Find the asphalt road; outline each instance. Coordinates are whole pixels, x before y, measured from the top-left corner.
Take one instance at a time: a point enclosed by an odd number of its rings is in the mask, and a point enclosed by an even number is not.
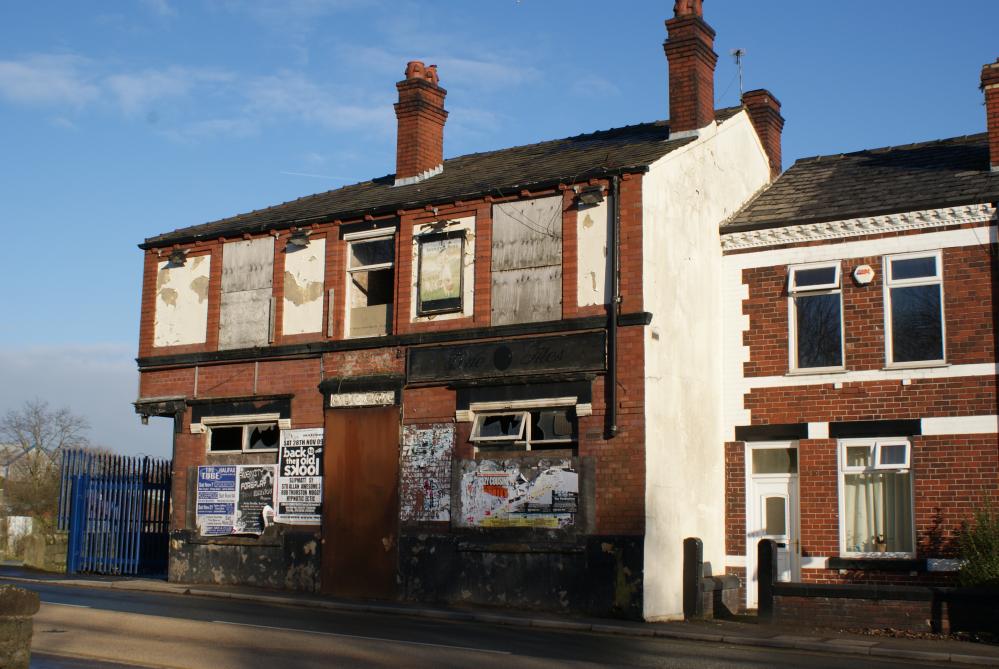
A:
[[[507,627],[389,615],[351,613],[180,595],[33,584],[24,586],[39,592],[43,605],[35,619],[32,668],[39,669],[88,669],[107,666],[180,667],[219,669],[283,669],[287,667],[456,667],[532,669],[536,667],[680,667],[703,668],[740,667],[807,667],[811,669],[870,667],[929,667],[934,665],[850,656],[718,644]]]

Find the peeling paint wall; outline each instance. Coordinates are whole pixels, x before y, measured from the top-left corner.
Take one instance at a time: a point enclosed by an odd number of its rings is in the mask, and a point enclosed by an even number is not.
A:
[[[570,460],[543,460],[530,464],[509,460],[503,462],[485,460],[481,461],[462,461],[461,466],[461,514],[455,517],[458,524],[467,527],[525,527],[555,529],[564,529],[573,525],[578,511],[578,475]]]
[[[577,214],[577,288],[578,306],[602,305],[609,302],[608,297],[611,293],[611,273],[609,269],[610,257],[608,250],[609,229],[612,223],[611,219],[612,205],[609,198],[593,206],[580,205]]]
[[[451,424],[434,424],[425,426],[408,425],[404,428],[401,449],[400,474],[400,518],[401,522],[438,521],[449,521],[451,504],[450,498],[452,457],[455,439],[455,426]]]
[[[205,343],[207,334],[208,292],[211,257],[206,255],[189,258],[184,265],[173,265],[167,261],[158,264],[154,324],[154,347]]]
[[[318,238],[310,241],[308,246],[296,249],[293,247],[285,251],[284,285],[282,333],[288,335],[318,332],[322,329],[323,322],[325,253],[326,239]]]
[[[474,269],[475,247],[475,217],[465,217],[460,219],[416,225],[413,232],[412,266],[410,312],[410,321],[417,322],[472,317],[474,307]],[[465,231],[465,237],[462,264],[463,271],[462,300],[462,312],[446,313],[417,317],[418,274],[419,266],[419,235],[431,232],[453,232],[455,231]]]
[[[271,300],[272,295],[274,242],[272,237],[225,243],[223,250],[222,287],[220,314],[219,350],[268,345],[270,336]]]

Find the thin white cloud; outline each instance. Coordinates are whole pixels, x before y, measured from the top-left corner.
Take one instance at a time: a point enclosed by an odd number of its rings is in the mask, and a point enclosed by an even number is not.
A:
[[[177,14],[176,9],[172,6],[168,0],[142,0],[142,4],[147,7],[148,10],[160,17],[167,18],[175,16]]]
[[[296,72],[283,71],[277,74],[254,79],[244,87],[247,98],[247,112],[253,117],[289,116],[337,130],[369,129],[385,133],[394,129],[394,117],[390,103],[368,104],[341,100],[330,87],[319,85]]]
[[[148,69],[141,72],[118,74],[107,77],[104,82],[126,115],[132,115],[146,110],[153,103],[160,100],[188,95],[194,87],[203,84],[223,84],[232,80],[234,76],[221,70],[209,69],[196,69],[177,67],[169,67],[161,70]]]
[[[248,118],[218,118],[196,121],[161,131],[163,135],[172,140],[183,143],[193,143],[204,140],[225,137],[243,138],[259,134],[260,126],[258,121]]]
[[[51,104],[81,107],[97,100],[100,96],[100,87],[87,72],[91,64],[87,59],[75,55],[55,54],[37,54],[16,61],[12,60],[0,61],[0,96],[14,102],[24,104]]]
[[[575,80],[570,89],[571,93],[576,96],[583,97],[616,97],[621,95],[621,89],[614,83],[602,77],[593,75],[589,75],[582,78]]]

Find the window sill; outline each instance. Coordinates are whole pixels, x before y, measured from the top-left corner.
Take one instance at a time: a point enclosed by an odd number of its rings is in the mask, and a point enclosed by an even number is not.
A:
[[[822,375],[833,374],[845,374],[849,371],[844,367],[829,367],[825,368],[819,368],[797,369],[789,371],[784,375],[788,377],[797,376]]]
[[[885,371],[892,371],[912,369],[946,368],[951,366],[951,364],[945,361],[921,361],[919,362],[893,363],[885,365],[882,369]]]
[[[927,572],[927,564],[925,559],[917,559],[910,555],[898,553],[886,553],[882,554],[869,553],[838,557],[829,557],[827,564],[827,569],[850,570],[860,570],[902,572]]]

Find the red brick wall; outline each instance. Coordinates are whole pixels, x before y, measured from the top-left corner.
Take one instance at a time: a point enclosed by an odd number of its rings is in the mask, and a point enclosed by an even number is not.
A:
[[[810,386],[793,386],[753,389],[745,397],[745,408],[752,410],[752,424],[774,424],[827,421],[847,421],[893,419],[913,419],[923,417],[971,415],[988,415],[996,413],[996,382],[993,376],[932,379],[911,379],[910,385],[905,385],[899,380],[842,383],[842,388],[836,389],[832,383]]]
[[[776,596],[775,600],[774,619],[777,624],[796,627],[871,628],[891,628],[927,632],[931,631],[932,606],[930,601],[916,601],[813,597]]]
[[[725,477],[726,481],[725,496],[726,520],[726,555],[746,555],[746,501],[745,478],[745,442],[728,442],[724,444],[725,452]]]
[[[994,361],[995,346],[992,318],[992,255],[988,245],[943,249],[944,309],[946,324],[946,359],[953,364],[968,364]],[[842,259],[845,366],[850,370],[882,369],[885,364],[883,269],[881,256]],[[749,299],[743,303],[743,313],[749,316],[750,326],[743,343],[750,348],[750,359],[744,366],[745,377],[782,375],[788,372],[788,326],[787,265],[743,269],[743,280],[749,287]],[[852,278],[853,269],[865,263],[875,269],[875,279],[866,286],[857,285]]]

